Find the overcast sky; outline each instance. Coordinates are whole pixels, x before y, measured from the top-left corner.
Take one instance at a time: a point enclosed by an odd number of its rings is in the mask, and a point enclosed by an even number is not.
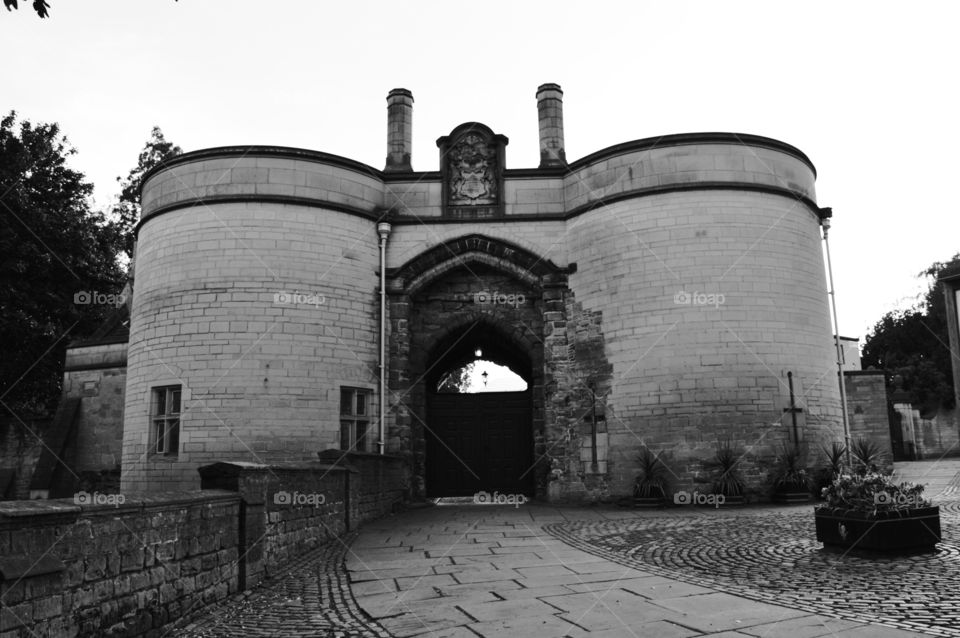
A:
[[[203,0],[50,1],[52,17],[41,21],[23,0],[19,12],[0,11],[0,106],[32,121],[58,122],[78,151],[73,163],[95,184],[98,205],[107,205],[119,190],[115,178],[131,169],[154,124],[185,150],[236,144],[288,145],[336,153],[382,169],[386,152],[386,93],[397,86],[412,90],[415,99],[413,164],[416,170],[438,169],[436,139],[464,121],[480,121],[508,137],[507,167],[535,167],[539,161],[535,90],[540,83],[555,82],[563,87],[568,161],[620,142],[670,133],[726,131],[767,135],[801,148],[818,167],[818,203],[835,209],[831,237],[841,334],[862,337],[886,311],[911,304],[922,287],[917,272],[960,251],[955,189],[960,139],[957,92],[960,10],[958,3],[748,2],[352,2]]]

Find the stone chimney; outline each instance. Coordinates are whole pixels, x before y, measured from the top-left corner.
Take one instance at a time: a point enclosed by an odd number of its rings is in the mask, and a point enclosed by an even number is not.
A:
[[[558,84],[548,83],[540,86],[536,92],[539,122],[540,155],[541,159],[539,167],[544,168],[567,166],[565,155],[562,106],[562,98],[563,92]]]
[[[388,109],[388,152],[386,161],[385,172],[411,172],[412,128],[412,120],[413,98],[412,94],[408,89],[398,88],[390,91],[387,97]]]

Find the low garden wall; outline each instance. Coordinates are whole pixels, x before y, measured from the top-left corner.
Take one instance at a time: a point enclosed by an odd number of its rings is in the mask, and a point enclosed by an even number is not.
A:
[[[236,522],[241,503],[236,493],[210,491],[135,498],[99,495],[101,504],[75,504],[71,499],[0,502],[0,636],[132,636],[158,634],[171,621],[238,590]]]
[[[195,492],[142,495],[85,494],[71,499],[1,502],[0,507],[0,638],[19,636],[164,636],[169,624],[233,593],[247,589],[280,570],[289,560],[397,507],[406,498],[409,476],[401,458],[339,452],[312,463],[269,465],[224,462],[200,468],[203,489]]]

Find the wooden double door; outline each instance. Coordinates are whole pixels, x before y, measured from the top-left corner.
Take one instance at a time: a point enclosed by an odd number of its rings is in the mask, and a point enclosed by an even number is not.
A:
[[[533,495],[533,445],[531,395],[529,391],[521,392],[460,394],[437,393],[428,394],[427,406],[426,459],[426,490],[429,497],[470,496],[479,492]]]

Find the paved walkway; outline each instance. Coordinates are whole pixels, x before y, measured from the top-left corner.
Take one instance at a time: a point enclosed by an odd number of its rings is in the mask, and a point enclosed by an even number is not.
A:
[[[502,506],[444,507],[409,513],[367,525],[353,545],[347,563],[357,603],[395,636],[473,637],[504,636],[792,636],[891,637],[917,635],[895,626],[901,619],[879,617],[865,600],[858,613],[832,606],[859,602],[873,582],[865,580],[849,589],[841,568],[790,560],[789,552],[770,551],[771,545],[788,546],[799,518],[812,519],[810,507],[782,509],[718,510],[677,509],[654,513],[606,509],[586,510],[527,505],[516,509]],[[879,575],[880,590],[898,600],[903,594],[897,577],[885,568]],[[783,593],[810,588],[825,595],[819,601],[782,597]],[[906,558],[903,572],[921,572],[924,567]],[[649,563],[632,549],[635,542],[655,559]],[[936,635],[960,635],[931,626],[922,629]],[[956,563],[957,552],[952,546],[943,561]],[[821,553],[817,543],[810,541],[808,553]],[[755,534],[760,522],[768,523],[765,534]],[[776,529],[785,519],[792,523],[777,534]],[[765,584],[762,571],[775,568]],[[746,586],[737,579],[756,575]],[[907,599],[907,609],[920,609]],[[713,571],[722,565],[727,573]],[[792,569],[804,575],[798,580]]]
[[[646,511],[613,508],[560,508],[534,504],[511,506],[442,506],[412,510],[365,525],[357,535],[310,553],[283,575],[203,613],[202,618],[169,633],[173,636],[288,636],[477,638],[495,636],[687,637],[692,636],[812,638],[818,636],[889,638],[923,635],[960,636],[960,497],[951,487],[960,483],[960,461],[897,465],[902,477],[929,482],[928,493],[940,504],[944,539],[935,553],[901,558],[865,559],[825,552],[814,539],[812,505],[718,510],[686,508]]]

